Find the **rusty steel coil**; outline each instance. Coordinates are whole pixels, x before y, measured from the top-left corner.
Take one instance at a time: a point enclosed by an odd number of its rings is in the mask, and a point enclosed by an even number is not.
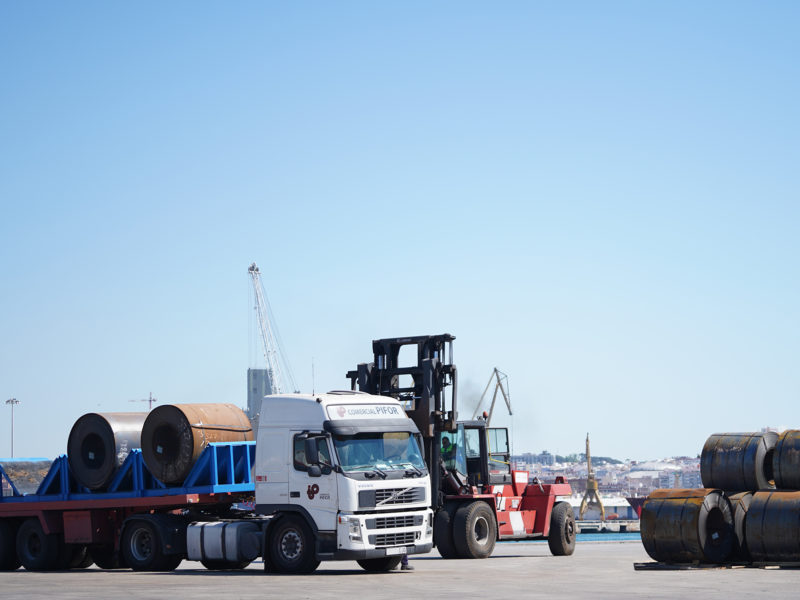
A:
[[[776,487],[780,489],[789,490],[800,490],[800,430],[787,430],[778,437],[773,457],[773,469]]]
[[[728,497],[730,502],[733,515],[734,533],[734,540],[732,550],[729,558],[734,561],[749,561],[750,557],[747,548],[745,525],[748,512],[753,496],[751,492],[741,492]]]
[[[719,489],[658,489],[649,495],[642,508],[640,524],[642,542],[648,555],[658,562],[682,563],[695,561],[713,563],[723,562],[728,558],[734,541],[733,518],[729,501]]]
[[[702,485],[707,488],[717,488],[730,492],[755,491],[775,488],[773,472],[773,455],[778,435],[773,432],[754,432],[752,433],[717,433],[710,436],[705,443],[702,451],[700,464]]]
[[[142,429],[142,453],[145,464],[154,476],[169,485],[183,483],[197,459],[208,444],[215,442],[249,441],[254,439],[250,421],[241,409],[231,404],[211,403],[209,404],[188,404],[162,405],[149,413]]]
[[[132,413],[89,413],[82,416],[74,424],[68,437],[68,460],[72,474],[81,484],[92,490],[104,489],[112,480],[119,467],[123,464],[131,450],[141,447],[140,440],[142,428],[147,416],[146,411]]]
[[[800,562],[800,491],[762,491],[754,494],[745,521],[745,535],[750,556],[753,562]]]

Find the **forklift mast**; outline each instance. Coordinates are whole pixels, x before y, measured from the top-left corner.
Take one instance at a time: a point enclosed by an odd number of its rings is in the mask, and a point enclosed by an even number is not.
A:
[[[456,337],[449,334],[378,339],[372,342],[374,362],[358,364],[356,370],[347,372],[347,376],[351,381],[351,389],[378,395],[390,396],[404,402],[406,413],[414,421],[422,435],[425,453],[434,490],[440,489],[440,448],[437,434],[444,432],[455,432],[457,428],[457,370],[453,362],[452,343]],[[417,365],[400,366],[398,361],[401,348],[410,345],[416,345]],[[434,498],[434,509],[441,504],[441,499]]]

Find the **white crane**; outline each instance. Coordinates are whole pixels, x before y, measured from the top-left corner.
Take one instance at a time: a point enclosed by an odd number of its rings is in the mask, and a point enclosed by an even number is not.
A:
[[[283,348],[274,318],[263,287],[260,271],[256,263],[252,263],[248,270],[252,279],[255,296],[255,307],[265,360],[270,382],[269,394],[275,394],[287,391],[299,393],[286,354]]]

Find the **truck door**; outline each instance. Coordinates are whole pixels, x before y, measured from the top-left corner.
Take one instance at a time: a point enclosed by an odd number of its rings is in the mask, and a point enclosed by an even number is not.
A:
[[[319,530],[330,531],[336,531],[336,526],[338,499],[336,475],[332,469],[331,455],[329,441],[323,432],[306,432],[294,431],[292,436],[293,444],[293,466],[290,470],[289,477],[289,488],[290,504],[299,505],[306,509],[314,520]],[[317,437],[320,461],[321,475],[315,477],[310,471],[310,464],[306,461],[305,450],[305,441],[307,437]]]

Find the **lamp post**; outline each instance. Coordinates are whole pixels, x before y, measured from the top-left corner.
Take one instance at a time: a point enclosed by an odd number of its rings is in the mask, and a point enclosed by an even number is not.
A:
[[[14,405],[21,403],[15,398],[11,398],[6,400],[6,404],[11,405],[11,458],[15,457],[14,456]]]

